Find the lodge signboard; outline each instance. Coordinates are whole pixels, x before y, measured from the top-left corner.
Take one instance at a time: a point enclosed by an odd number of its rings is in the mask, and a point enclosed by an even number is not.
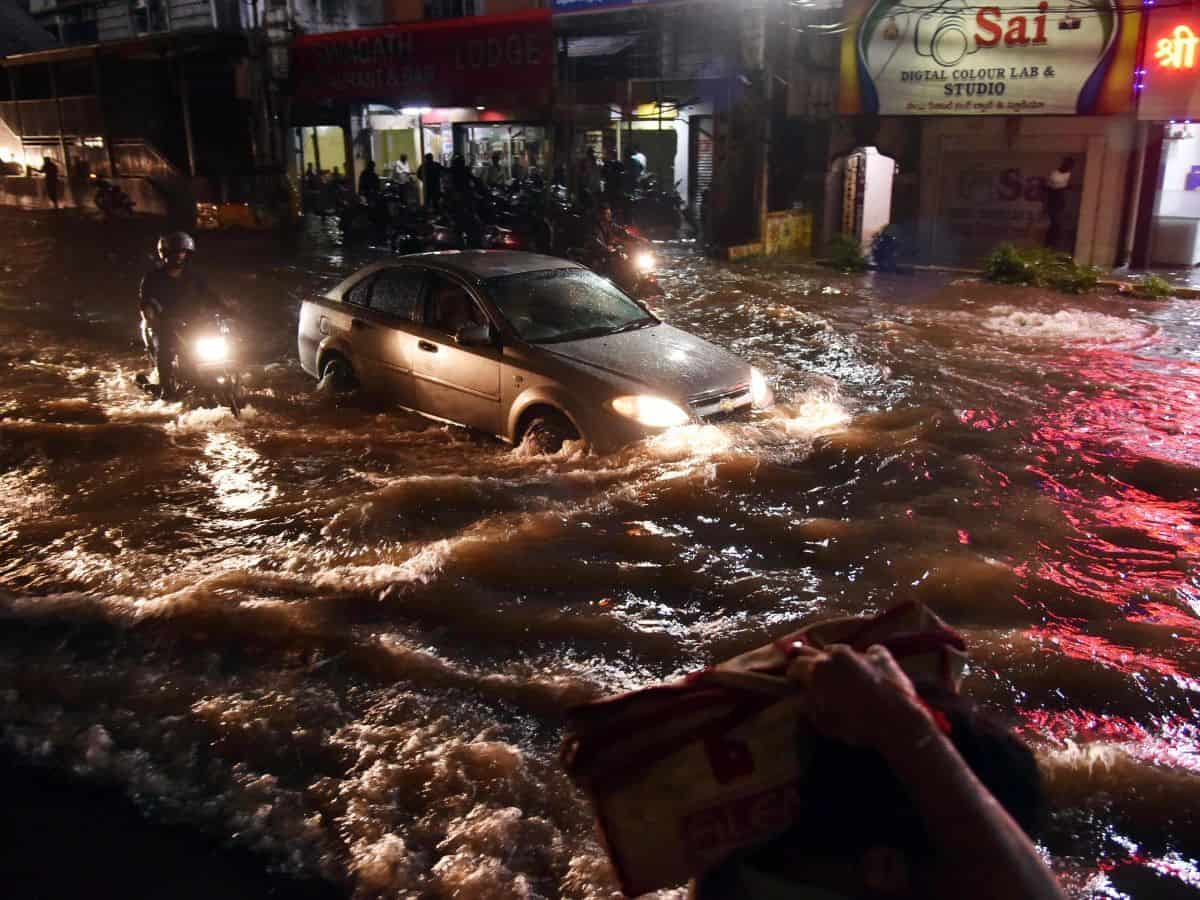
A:
[[[503,91],[506,100],[520,98],[527,106],[546,100],[553,78],[554,54],[550,10],[538,10],[506,16],[477,17],[301,36],[292,43],[293,92],[296,97],[311,100],[375,100],[409,106],[469,106],[494,100]]]
[[[1050,2],[1033,0],[942,0],[860,0],[842,44],[839,108],[842,113],[875,113],[883,115],[1077,115],[1107,114],[1128,111],[1132,101],[1138,32],[1138,13],[1123,12],[1115,0]]]

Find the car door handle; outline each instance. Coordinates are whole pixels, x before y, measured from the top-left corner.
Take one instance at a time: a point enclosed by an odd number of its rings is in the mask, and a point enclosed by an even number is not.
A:
[[[351,328],[354,329],[363,330],[373,328],[372,324],[356,317],[351,319]]]
[[[432,343],[421,339],[418,343],[418,349],[428,352],[433,353],[438,352],[438,346]]]

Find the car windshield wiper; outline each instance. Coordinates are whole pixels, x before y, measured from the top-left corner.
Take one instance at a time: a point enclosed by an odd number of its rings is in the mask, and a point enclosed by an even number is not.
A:
[[[656,319],[652,317],[643,317],[645,318],[635,320],[606,333],[611,334],[615,334],[638,329],[658,323]]]

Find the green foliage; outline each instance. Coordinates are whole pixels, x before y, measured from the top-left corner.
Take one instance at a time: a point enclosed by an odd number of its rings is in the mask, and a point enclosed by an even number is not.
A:
[[[1140,278],[1133,283],[1133,293],[1137,296],[1152,299],[1163,299],[1173,296],[1174,291],[1169,282],[1157,275],[1149,274]]]
[[[860,242],[851,236],[843,233],[838,233],[833,236],[830,242],[828,258],[827,262],[830,266],[843,272],[862,272],[868,268],[868,260],[863,254]]]
[[[984,265],[984,276],[987,280],[999,283],[1049,287],[1068,293],[1082,293],[1093,289],[1096,285],[1101,271],[1093,266],[1080,266],[1067,254],[1043,248],[1017,248],[1010,244],[1001,244],[987,258]]]

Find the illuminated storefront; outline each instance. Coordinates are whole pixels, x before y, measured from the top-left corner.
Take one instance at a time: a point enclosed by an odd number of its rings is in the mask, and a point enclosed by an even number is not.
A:
[[[1137,75],[1139,134],[1137,171],[1140,176],[1134,187],[1135,224],[1132,237],[1132,261],[1139,266],[1193,266],[1200,263],[1200,41],[1200,15],[1190,7],[1173,7],[1153,11],[1147,18],[1143,57]]]
[[[549,165],[550,109],[554,72],[554,44],[549,10],[535,10],[510,15],[443,20],[297,37],[292,48],[294,95],[292,124],[299,129],[297,145],[306,161],[330,169],[324,157],[318,161],[308,154],[316,134],[316,152],[328,145],[317,125],[341,125],[344,149],[341,154],[325,150],[359,173],[370,158],[382,174],[394,170],[403,155],[413,172],[427,152],[446,164],[458,152],[478,171],[498,151],[506,174]]]

